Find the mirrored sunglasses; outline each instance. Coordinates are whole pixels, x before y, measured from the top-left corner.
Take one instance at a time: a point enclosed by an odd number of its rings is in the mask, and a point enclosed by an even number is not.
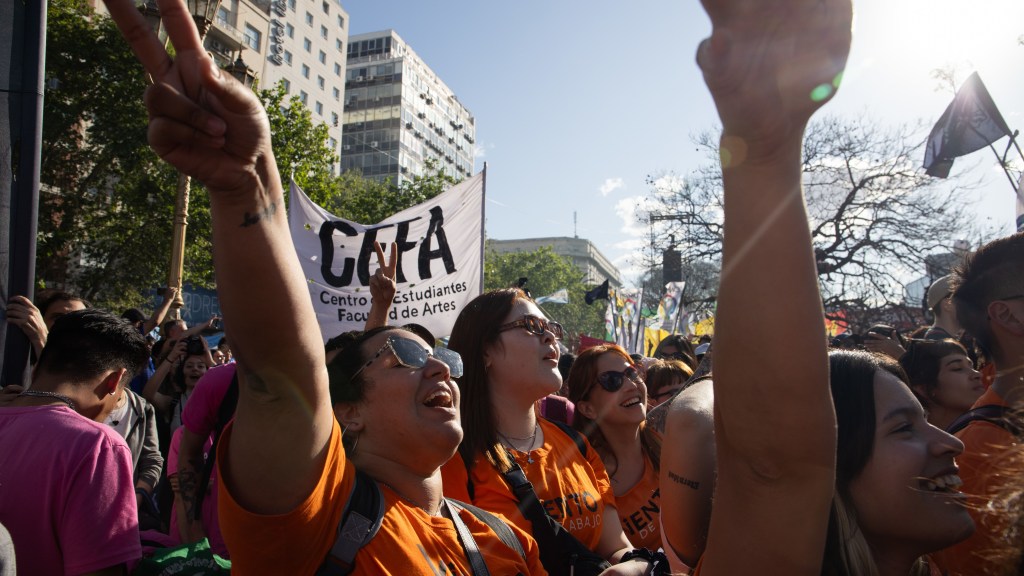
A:
[[[447,366],[452,378],[460,378],[463,374],[463,363],[461,357],[457,352],[441,347],[436,347],[432,351],[423,347],[420,343],[407,338],[396,336],[389,336],[386,342],[367,363],[360,368],[352,375],[351,379],[355,379],[365,368],[369,367],[372,363],[389,350],[393,353],[400,366],[414,369],[423,368],[431,356],[435,357]]]
[[[532,335],[543,336],[547,330],[552,333],[556,339],[561,340],[563,336],[563,328],[559,323],[547,320],[543,318],[527,314],[522,319],[507,323],[503,325],[499,328],[499,333],[516,328],[524,328]]]
[[[634,367],[630,366],[623,371],[609,371],[601,373],[597,376],[597,382],[603,389],[609,392],[617,392],[623,385],[626,378],[636,383],[642,382],[639,373]]]

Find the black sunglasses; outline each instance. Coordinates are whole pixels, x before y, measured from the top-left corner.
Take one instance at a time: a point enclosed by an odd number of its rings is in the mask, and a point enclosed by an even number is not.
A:
[[[360,373],[382,355],[390,349],[401,366],[412,368],[421,368],[425,366],[429,357],[435,357],[447,366],[452,378],[460,378],[463,374],[463,364],[460,354],[447,348],[437,347],[431,351],[415,341],[407,338],[396,336],[389,336],[386,342],[367,363],[362,366],[351,376],[350,380],[354,380]]]
[[[597,381],[604,390],[614,393],[621,389],[626,378],[637,384],[642,382],[639,372],[632,366],[630,366],[621,371],[609,371],[601,373],[597,376]]]
[[[550,331],[556,339],[561,340],[563,336],[563,328],[559,323],[547,320],[543,318],[527,314],[521,319],[501,325],[498,332],[502,332],[520,327],[525,329],[531,334],[539,336],[543,336],[546,331]]]

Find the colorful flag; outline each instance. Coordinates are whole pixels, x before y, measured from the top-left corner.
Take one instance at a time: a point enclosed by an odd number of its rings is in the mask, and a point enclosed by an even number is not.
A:
[[[680,311],[680,306],[682,293],[685,286],[685,282],[670,282],[665,285],[665,292],[659,304],[658,315],[661,321],[660,329],[672,333],[677,326]]]
[[[967,80],[957,92],[953,100],[933,128],[928,138],[925,152],[924,167],[928,175],[943,178],[947,177],[955,158],[969,154],[991,144],[1004,136],[1010,136],[1012,132],[1005,122],[976,71]]]
[[[536,298],[535,301],[538,304],[548,303],[569,304],[569,299],[567,288],[562,288],[549,295]]]
[[[298,186],[292,182],[288,214],[291,234],[308,286],[324,341],[346,331],[363,329],[371,306],[369,279],[378,266],[373,241],[385,246],[392,242],[399,244],[396,278],[397,290],[388,315],[392,325],[419,323],[438,337],[448,336],[459,312],[482,291],[482,267],[484,176],[481,172],[428,201],[395,214],[377,224],[367,225],[340,219],[313,203]]]

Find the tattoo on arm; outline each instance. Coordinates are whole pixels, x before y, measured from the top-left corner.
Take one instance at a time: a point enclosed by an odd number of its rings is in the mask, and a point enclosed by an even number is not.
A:
[[[195,467],[180,467],[178,474],[179,495],[185,508],[187,519],[191,520],[196,518],[196,508],[198,484],[198,475]]]
[[[268,219],[277,212],[277,206],[276,202],[273,202],[254,214],[247,212],[243,215],[243,220],[240,227],[247,227],[252,226],[260,222],[261,220]]]
[[[669,478],[676,483],[693,489],[698,491],[700,484],[700,482],[688,479],[670,470],[669,469],[668,474]]]

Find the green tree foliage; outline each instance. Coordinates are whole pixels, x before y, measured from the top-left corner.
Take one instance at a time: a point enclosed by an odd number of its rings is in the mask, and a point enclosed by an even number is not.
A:
[[[395,186],[389,181],[381,183],[363,178],[359,172],[351,170],[343,174],[337,180],[337,194],[320,205],[330,212],[345,219],[366,224],[376,223],[400,211],[431,199],[440,194],[459,181],[449,175],[433,160],[427,158],[425,174],[402,182],[401,186]]]
[[[37,255],[37,276],[40,284],[73,289],[99,303],[138,303],[137,286],[149,286],[160,261],[167,262],[169,251],[163,238],[169,237],[173,195],[174,174],[156,159],[146,141],[147,116],[140,97],[146,86],[141,68],[109,18],[96,15],[84,0],[54,0],[49,2],[46,65],[47,90],[45,94]]]
[[[289,180],[293,177],[297,185],[315,202],[322,205],[338,193],[337,183],[332,176],[332,168],[339,160],[329,144],[329,130],[326,123],[314,124],[310,110],[304,106],[297,94],[289,99],[282,81],[272,87],[258,90],[258,95],[263,102],[271,125],[272,145],[286,195],[289,188]]]
[[[569,304],[548,303],[541,305],[547,316],[562,324],[566,331],[565,344],[573,347],[580,333],[600,339],[604,337],[604,300],[588,306],[583,298],[588,288],[583,282],[583,273],[567,258],[557,255],[547,246],[531,252],[512,252],[500,254],[489,248],[485,250],[484,274],[485,290],[515,286],[518,279],[522,277],[528,278],[527,287],[534,297],[545,296],[563,288],[568,290]]]

